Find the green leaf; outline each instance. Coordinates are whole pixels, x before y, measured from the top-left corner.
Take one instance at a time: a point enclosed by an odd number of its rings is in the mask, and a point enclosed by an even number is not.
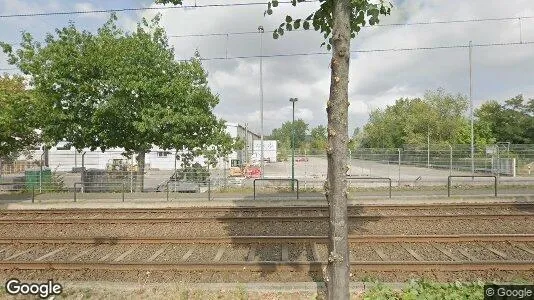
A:
[[[285,19],[286,23],[288,23],[292,22],[292,17],[288,15],[287,15]]]
[[[301,20],[300,19],[296,19],[298,20],[295,20],[294,24],[294,28],[295,30],[299,29],[301,24]]]
[[[305,30],[309,30],[310,25],[308,21],[304,21],[303,23],[303,27]]]
[[[292,6],[296,6],[297,5],[297,1],[296,0],[292,0]]]
[[[277,31],[276,29],[273,33],[273,37],[274,39],[278,39],[279,35],[277,32]]]
[[[284,32],[284,29],[282,28],[278,28],[278,32],[280,36],[283,36]]]
[[[331,46],[330,44],[327,44],[326,47],[328,51],[330,51],[332,47]]]
[[[273,11],[273,10],[269,8],[267,11],[268,16],[269,15],[272,15]]]
[[[292,31],[293,27],[291,23],[287,23],[286,26],[286,30],[288,31]]]
[[[272,0],[272,6],[274,7],[278,7],[279,1],[277,0]]]

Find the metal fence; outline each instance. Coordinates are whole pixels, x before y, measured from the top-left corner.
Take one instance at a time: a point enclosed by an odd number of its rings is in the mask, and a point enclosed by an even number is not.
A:
[[[454,172],[471,172],[473,163],[475,172],[508,176],[527,176],[531,174],[530,169],[534,167],[534,145],[514,145],[503,143],[484,147],[475,147],[475,154],[472,160],[470,145],[440,145],[420,146],[406,145],[402,148],[395,149],[373,148],[362,148],[351,151],[351,158],[356,159],[379,162],[387,164],[396,164],[427,168],[447,170],[452,174]]]
[[[168,190],[174,198],[180,195],[225,192],[248,193],[252,195],[254,178],[290,179],[294,169],[294,178],[298,180],[301,191],[322,191],[327,175],[327,160],[325,152],[315,151],[296,151],[293,165],[291,156],[281,156],[279,161],[265,163],[264,173],[252,172],[254,167],[242,162],[235,162],[231,158],[225,159],[215,168],[209,168],[198,161],[196,167],[185,167],[172,153],[158,152],[147,154],[145,172],[141,174],[135,159],[123,157],[121,153],[49,153],[47,158],[38,152],[34,157],[3,164],[0,179],[0,193],[35,192],[39,195],[47,193],[80,193],[79,198],[88,197],[92,194],[108,194],[112,197],[120,198],[119,194],[126,193],[126,199],[140,193],[151,193],[152,197],[164,198]],[[349,151],[350,161],[348,175],[359,177],[375,177],[392,179],[393,195],[399,187],[437,186],[446,192],[448,175],[471,175],[470,145],[417,147],[408,145],[398,149],[358,149]],[[521,145],[499,144],[494,146],[475,149],[475,172],[480,175],[497,175],[499,186],[507,186],[512,189],[519,185],[534,187],[534,170],[530,171],[534,163],[534,145]],[[388,189],[388,183],[383,180],[350,180],[348,189]],[[290,192],[290,184],[286,181],[273,181],[258,185],[259,192]],[[488,180],[454,179],[454,186],[478,185],[492,187]]]

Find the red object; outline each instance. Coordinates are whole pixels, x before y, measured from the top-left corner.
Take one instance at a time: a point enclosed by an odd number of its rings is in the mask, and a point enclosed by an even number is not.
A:
[[[257,178],[261,177],[261,169],[258,167],[249,167],[251,168],[247,168],[245,174],[246,172],[245,176],[248,178]]]

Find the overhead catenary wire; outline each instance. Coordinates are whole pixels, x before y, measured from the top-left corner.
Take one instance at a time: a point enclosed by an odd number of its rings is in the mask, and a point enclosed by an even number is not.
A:
[[[376,24],[371,27],[362,27],[362,29],[371,29],[375,27],[392,27],[413,26],[436,25],[450,24],[465,23],[478,23],[482,22],[503,21],[514,21],[526,19],[534,19],[534,16],[523,16],[519,17],[511,17],[489,18],[463,19],[452,20],[422,21],[416,22],[398,23]],[[210,33],[188,34],[184,34],[168,35],[169,38],[203,37],[216,36],[237,35],[258,34],[258,31],[237,31],[233,32],[222,32]],[[293,29],[292,32],[313,31],[312,29],[306,30],[301,28],[299,29]]]
[[[457,44],[455,45],[427,46],[414,47],[392,48],[362,49],[351,50],[350,53],[374,53],[397,52],[422,51],[429,50],[439,50],[454,49],[469,48],[469,44]],[[322,52],[289,53],[284,53],[261,55],[238,56],[222,57],[200,58],[201,61],[233,60],[238,59],[267,58],[292,57],[303,56],[329,55],[332,52]],[[510,42],[486,43],[472,44],[472,47],[490,47],[513,46],[519,46],[534,45],[534,41],[523,41],[519,42]],[[16,68],[11,68],[7,69],[0,69],[0,71],[9,70],[16,70]],[[187,59],[177,59],[177,61],[188,61],[192,58]]]
[[[139,11],[162,10],[188,9],[205,8],[237,7],[267,5],[267,2],[241,2],[237,3],[217,4],[188,5],[172,6],[150,7],[137,7],[129,8],[107,9],[88,10],[78,11],[66,11],[44,12],[26,13],[10,14],[0,15],[0,19],[23,17],[38,17],[47,16],[70,15],[96,14],[101,13],[126,12]],[[291,4],[293,1],[279,1],[279,4]],[[308,3],[319,2],[319,0],[306,0],[302,2]]]
[[[415,47],[393,48],[364,49],[351,50],[350,53],[370,53],[399,52],[416,51],[431,50],[450,49],[469,48],[469,44],[457,44],[455,45],[429,46],[425,47]],[[235,56],[231,57],[222,57],[200,58],[203,61],[226,60],[240,59],[263,58],[291,57],[302,56],[329,55],[332,53],[330,52],[323,52],[290,53],[282,53],[266,55]],[[488,47],[507,46],[534,45],[534,41],[524,41],[520,42],[492,43],[472,44],[472,47]],[[189,59],[178,59],[178,61],[186,61]]]
[[[398,23],[381,24],[377,24],[372,27],[362,27],[365,29],[370,29],[374,27],[388,27],[411,26],[433,25],[463,23],[475,23],[479,22],[502,21],[511,21],[518,20],[521,22],[522,19],[534,19],[534,16],[522,16],[518,17],[510,17],[488,18],[460,19],[454,20],[420,21],[416,22]],[[182,34],[174,34],[166,35],[170,38],[204,37],[219,36],[228,37],[232,35],[241,35],[258,34],[258,31],[237,31],[233,32],[226,32],[204,33]],[[312,31],[314,30],[294,29],[293,28],[292,32],[297,32]],[[92,11],[86,11],[85,13],[89,13]],[[13,45],[16,43],[7,43]],[[305,1],[308,2],[316,2],[314,1]],[[520,37],[521,35],[521,26],[520,29]],[[0,18],[2,18],[1,14]]]

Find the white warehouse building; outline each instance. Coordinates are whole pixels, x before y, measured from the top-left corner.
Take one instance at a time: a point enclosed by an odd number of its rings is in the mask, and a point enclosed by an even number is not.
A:
[[[109,149],[104,152],[98,150],[92,151],[85,149],[81,151],[77,150],[72,147],[66,148],[66,142],[61,142],[49,150],[47,155],[43,150],[34,150],[18,159],[22,161],[43,161],[45,165],[56,171],[69,172],[77,168],[84,167],[87,169],[108,169],[111,165],[121,162],[132,165],[136,165],[135,157],[128,159],[123,155],[124,149],[119,148]],[[253,149],[254,141],[259,140],[260,136],[251,131],[245,126],[235,123],[226,123],[226,132],[233,138],[239,138],[245,142],[244,149],[234,151],[225,158],[220,158],[216,168],[227,168],[234,164],[243,164],[251,161],[253,157]],[[145,156],[145,166],[146,170],[170,170],[181,168],[181,161],[176,159],[175,151],[161,149],[157,147],[153,147]],[[205,161],[204,157],[197,157],[192,161],[204,165]]]

